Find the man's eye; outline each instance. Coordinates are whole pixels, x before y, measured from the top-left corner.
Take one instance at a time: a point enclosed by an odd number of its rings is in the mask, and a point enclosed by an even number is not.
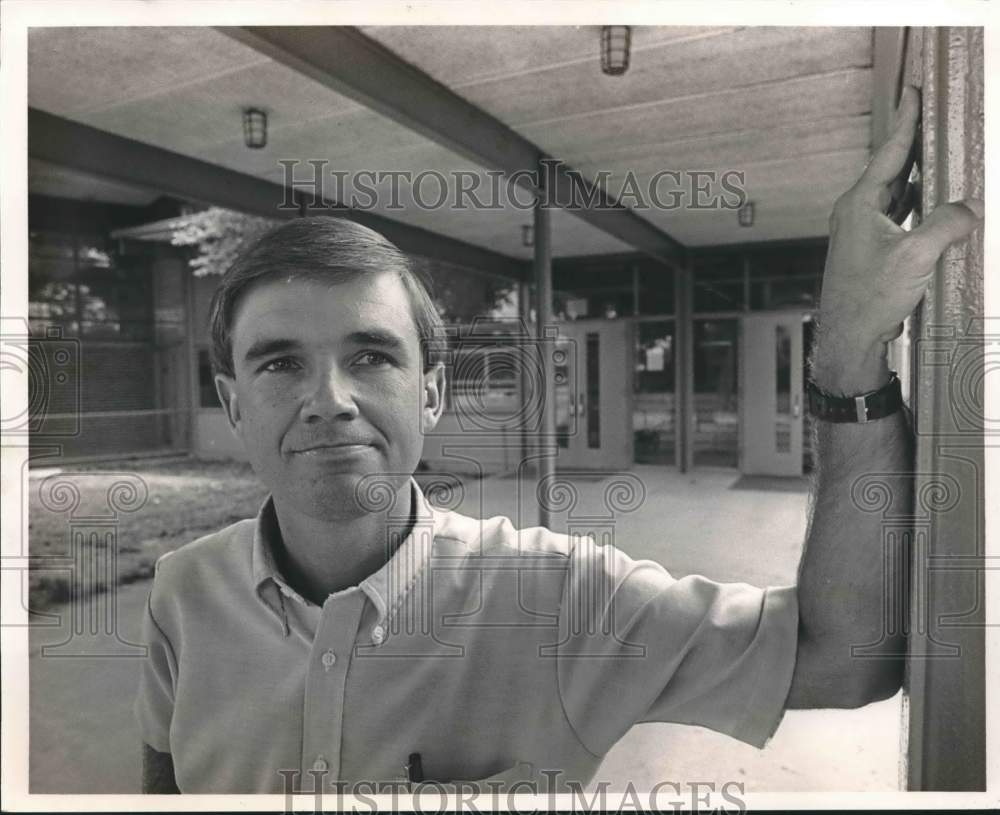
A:
[[[359,356],[358,361],[362,366],[375,367],[379,367],[391,364],[393,360],[385,354],[375,351],[367,351]]]
[[[272,372],[276,373],[292,371],[298,369],[298,363],[289,357],[285,357],[272,360],[263,365],[260,370],[266,372]]]

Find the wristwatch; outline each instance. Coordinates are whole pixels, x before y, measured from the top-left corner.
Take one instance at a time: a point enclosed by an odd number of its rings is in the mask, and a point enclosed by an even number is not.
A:
[[[891,370],[889,382],[881,388],[864,394],[853,396],[836,396],[823,392],[811,381],[807,381],[806,388],[808,407],[811,415],[820,420],[839,423],[863,423],[883,418],[899,411],[903,406],[901,384],[896,372]]]

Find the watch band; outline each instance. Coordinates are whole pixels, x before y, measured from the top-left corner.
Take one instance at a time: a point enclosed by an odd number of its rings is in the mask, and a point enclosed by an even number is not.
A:
[[[808,409],[811,415],[823,421],[842,423],[863,423],[883,418],[898,412],[903,406],[901,384],[896,372],[892,370],[889,382],[881,388],[864,394],[853,396],[836,396],[823,392],[811,381],[807,381],[806,389]]]

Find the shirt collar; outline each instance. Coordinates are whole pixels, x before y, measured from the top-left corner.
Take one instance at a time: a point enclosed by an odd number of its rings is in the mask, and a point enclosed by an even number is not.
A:
[[[415,519],[409,534],[399,545],[386,563],[357,586],[342,590],[347,593],[361,588],[377,610],[379,624],[384,623],[402,601],[415,583],[430,559],[436,532],[441,528],[441,512],[430,505],[416,481],[411,477],[410,483]],[[280,534],[272,497],[268,495],[255,521],[251,553],[251,568],[253,584],[259,599],[279,617],[285,635],[289,632],[284,597],[302,603],[307,602],[287,585],[276,566],[273,555],[274,543]],[[393,522],[390,518],[388,534],[393,535]],[[400,529],[405,523],[399,520]]]

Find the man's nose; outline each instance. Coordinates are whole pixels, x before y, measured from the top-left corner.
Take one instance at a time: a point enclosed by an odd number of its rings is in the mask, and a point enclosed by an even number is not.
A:
[[[359,413],[354,397],[353,388],[349,377],[343,375],[337,366],[332,366],[318,374],[303,408],[305,421],[317,421],[335,419],[354,419]]]

